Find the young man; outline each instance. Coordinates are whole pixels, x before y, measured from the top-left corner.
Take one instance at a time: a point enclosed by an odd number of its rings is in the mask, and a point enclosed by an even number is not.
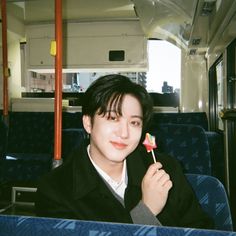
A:
[[[51,172],[40,181],[37,192],[36,211],[38,216],[54,217],[101,221],[132,223],[186,227],[211,228],[213,223],[202,210],[177,161],[169,156],[156,152],[157,163],[153,163],[151,155],[147,153],[142,143],[146,131],[152,114],[152,102],[146,90],[141,86],[132,82],[126,77],[119,75],[107,75],[96,80],[88,89],[85,94],[83,108],[83,124],[86,131],[90,136],[88,144],[82,143],[79,148],[75,150],[65,163]]]

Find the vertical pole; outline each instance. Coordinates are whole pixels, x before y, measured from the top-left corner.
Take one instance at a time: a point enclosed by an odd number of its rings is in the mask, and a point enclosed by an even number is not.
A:
[[[8,121],[8,77],[9,75],[8,70],[8,66],[7,41],[7,24],[6,5],[6,0],[1,0],[1,6],[2,24],[2,52],[3,70],[3,117],[4,121],[8,124],[7,119]]]
[[[57,167],[58,166],[62,163],[61,154],[62,132],[62,0],[55,0],[55,31],[56,47],[55,68],[55,94],[54,115],[54,153],[53,168]]]

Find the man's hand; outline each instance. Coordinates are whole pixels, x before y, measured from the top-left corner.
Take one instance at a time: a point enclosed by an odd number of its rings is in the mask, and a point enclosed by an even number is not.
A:
[[[150,166],[147,171],[142,181],[142,200],[145,205],[149,208],[154,215],[156,215],[160,213],[164,207],[166,203],[168,197],[168,193],[172,186],[172,180],[171,182],[170,177],[162,168],[162,163],[158,162],[151,165]]]

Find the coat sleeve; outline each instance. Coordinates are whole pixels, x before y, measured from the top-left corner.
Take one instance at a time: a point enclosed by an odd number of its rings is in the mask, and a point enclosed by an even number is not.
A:
[[[158,216],[158,218],[163,225],[175,226],[182,227],[201,228],[208,229],[214,229],[214,224],[212,219],[203,211],[199,202],[191,186],[187,180],[178,161],[173,158],[174,157],[165,156],[162,160],[163,167],[168,174],[169,174],[171,179],[173,183],[173,186],[169,193],[168,199],[166,205],[163,210]]]
[[[161,224],[157,218],[149,209],[141,200],[139,202],[130,212],[131,217],[134,224],[141,224],[150,225],[161,226]]]

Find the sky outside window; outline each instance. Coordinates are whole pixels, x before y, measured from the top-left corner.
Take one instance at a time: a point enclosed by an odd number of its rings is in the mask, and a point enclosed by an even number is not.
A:
[[[181,63],[181,50],[176,46],[166,41],[158,40],[149,40],[148,52],[149,54],[149,70],[147,73],[147,90],[151,92],[155,92],[162,93],[162,87],[165,80],[169,86],[173,86],[173,91],[180,88]]]

